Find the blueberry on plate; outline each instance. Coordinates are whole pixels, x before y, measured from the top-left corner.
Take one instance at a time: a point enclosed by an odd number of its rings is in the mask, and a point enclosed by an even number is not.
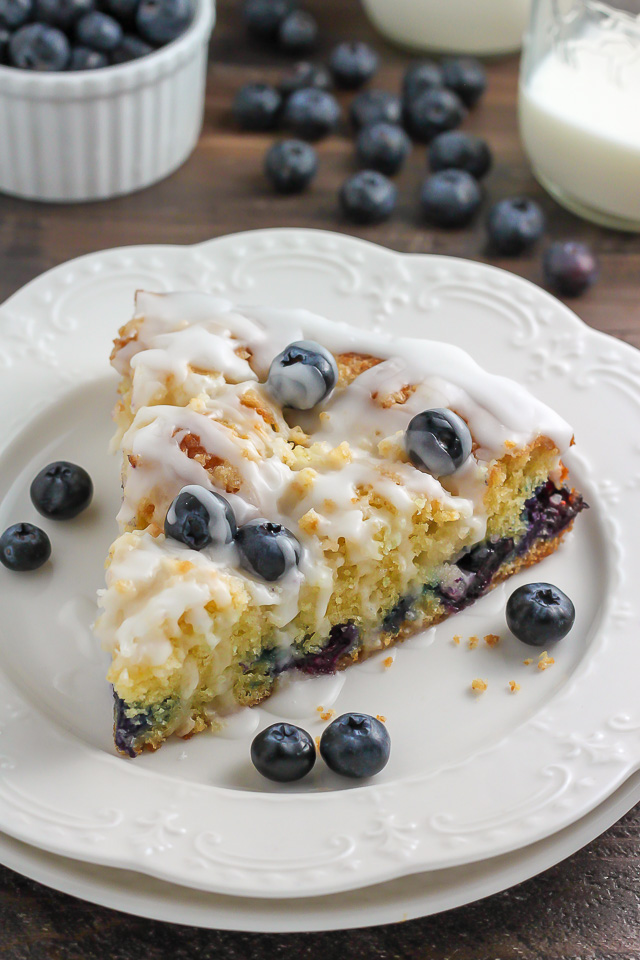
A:
[[[0,537],[0,562],[9,569],[18,572],[34,570],[43,565],[49,558],[51,554],[51,543],[46,533],[35,525],[28,523],[17,523],[7,528]]]
[[[259,733],[254,739],[251,745],[251,758],[254,766],[262,776],[276,782],[293,782],[301,779],[311,771],[316,761],[316,753],[314,741],[306,731],[290,723],[274,723]]]
[[[486,89],[487,81],[485,68],[479,60],[469,57],[460,57],[458,58],[445,58],[441,63],[444,85],[455,92],[467,107],[471,108],[476,104]]]
[[[90,505],[93,495],[93,482],[85,469],[68,461],[55,461],[46,466],[37,475],[30,486],[30,496],[33,504],[41,515],[53,520],[66,520],[75,517]]]
[[[471,220],[480,206],[482,195],[479,184],[472,175],[462,170],[451,169],[440,171],[426,178],[421,189],[421,204],[424,215],[428,222],[437,226],[449,228],[459,228],[467,225]]]
[[[356,713],[346,713],[334,720],[323,732],[320,742],[320,753],[329,768],[334,772],[342,776],[359,779],[371,777],[379,773],[387,764],[390,754],[390,737],[384,724],[372,716]]]
[[[167,537],[183,543],[192,549],[199,551],[210,545],[221,545],[229,543],[234,539],[237,529],[235,518],[232,509],[225,498],[198,485],[188,485],[183,487],[177,497],[172,501],[165,518],[164,530]]]
[[[472,449],[472,438],[468,427],[464,420],[448,408],[434,408],[422,412],[413,417],[408,426],[405,435],[405,447],[411,461],[417,467],[425,470],[436,477],[446,476],[455,473],[470,456]]]
[[[381,90],[365,90],[356,95],[352,101],[350,109],[350,117],[354,127],[358,130],[368,125],[383,122],[397,124],[401,122],[402,110],[400,98],[395,94]]]
[[[458,169],[463,170],[479,180],[487,174],[492,164],[492,157],[491,152],[486,142],[477,136],[458,130],[451,130],[438,135],[431,142],[428,149],[428,158],[431,169],[435,172],[447,169]]]
[[[193,15],[193,5],[192,0],[140,0],[136,13],[135,21],[138,32],[143,39],[149,43],[158,46],[166,44],[178,38],[187,28],[191,22]]]
[[[330,90],[333,85],[331,76],[326,67],[301,61],[285,72],[280,81],[278,88],[283,97],[287,97],[296,91],[305,88],[315,88],[323,90]]]
[[[270,147],[265,155],[264,168],[267,177],[273,185],[277,192],[284,194],[300,193],[308,186],[316,174],[318,167],[318,161],[316,151],[308,142],[292,139],[277,142]]]
[[[74,46],[71,50],[71,57],[67,68],[72,71],[97,69],[105,67],[109,65],[110,61],[105,53],[82,46]]]
[[[102,0],[102,5],[109,14],[122,22],[133,21],[140,0]]]
[[[81,16],[92,11],[96,5],[95,0],[34,0],[33,13],[33,19],[59,28],[64,31],[68,31]]]
[[[545,228],[545,217],[539,205],[528,197],[505,198],[494,204],[489,211],[487,218],[487,227],[491,244],[498,253],[511,256],[520,254],[532,247],[541,236]]]
[[[32,0],[0,0],[0,26],[10,30],[14,30],[26,23],[29,19],[32,13]]]
[[[365,167],[378,171],[388,176],[396,175],[403,166],[411,150],[411,141],[403,127],[384,122],[369,125],[360,130],[356,142],[356,150],[358,158]]]
[[[356,41],[338,43],[332,51],[329,58],[329,67],[337,85],[345,89],[357,89],[372,78],[378,69],[379,59],[375,51],[367,43]]]
[[[244,20],[248,30],[252,35],[262,40],[275,41],[281,24],[285,17],[291,12],[294,7],[292,0],[245,0],[242,11]]]
[[[413,138],[422,142],[428,142],[441,133],[458,127],[464,118],[466,112],[463,103],[456,94],[446,88],[431,88],[404,103],[404,122],[409,133]]]
[[[281,49],[291,54],[301,54],[309,52],[316,46],[318,37],[318,28],[316,19],[307,11],[299,10],[294,10],[281,21],[278,31],[278,43]]]
[[[119,64],[132,61],[148,55],[153,52],[154,48],[149,44],[142,40],[134,34],[125,34],[121,44],[111,53],[110,58],[111,64]]]
[[[334,96],[329,92],[315,88],[303,88],[294,92],[287,100],[284,112],[284,120],[285,126],[298,136],[304,139],[315,141],[331,133],[336,127],[339,121],[341,113],[338,103]]]
[[[333,355],[320,344],[310,339],[291,343],[272,361],[268,374],[267,385],[270,394],[281,406],[302,410],[312,409],[330,396],[338,380],[338,368]]]
[[[376,170],[363,170],[348,178],[342,185],[339,196],[340,205],[345,217],[352,221],[363,225],[380,223],[388,219],[394,211],[397,200],[397,190],[394,184],[383,174]]]
[[[543,255],[543,269],[547,284],[562,295],[568,297],[577,296],[583,293],[596,281],[598,274],[598,265],[596,259],[591,250],[586,244],[572,241],[564,242],[559,241],[551,244]]]
[[[117,20],[107,14],[97,11],[93,11],[80,18],[76,24],[75,35],[79,44],[101,52],[108,53],[114,50],[121,44],[123,37],[123,29]]]
[[[245,524],[238,529],[236,536],[236,543],[243,568],[270,583],[279,580],[300,563],[301,547],[295,536],[281,524],[258,518]]]
[[[404,101],[408,101],[415,98],[426,90],[443,86],[444,82],[441,68],[432,60],[423,60],[412,63],[407,69],[404,75],[402,89]]]
[[[559,641],[567,635],[573,626],[575,619],[575,609],[573,603],[563,591],[549,583],[538,582],[526,584],[516,589],[510,596],[506,606],[506,619],[508,627],[517,639],[531,646],[542,646]]]
[[[252,131],[264,131],[273,129],[277,125],[282,103],[282,97],[275,88],[265,83],[251,83],[240,88],[235,97],[232,107],[233,116],[240,127],[245,130]]]
[[[13,66],[23,69],[45,72],[63,71],[69,62],[70,54],[70,44],[65,34],[56,28],[40,23],[31,23],[20,28],[12,35],[9,45],[9,60]]]

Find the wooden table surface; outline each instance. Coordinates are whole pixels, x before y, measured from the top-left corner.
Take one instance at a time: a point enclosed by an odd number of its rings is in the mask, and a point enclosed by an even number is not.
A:
[[[468,960],[570,960],[628,960],[640,957],[639,875],[640,871],[640,805],[605,835],[559,866],[505,893],[436,917],[352,933],[287,936],[239,934],[189,929],[137,919],[82,903],[0,868],[0,956],[5,960],[106,960],[196,960],[223,957],[232,960],[300,956],[306,960],[420,958]],[[320,144],[321,170],[311,193],[287,199],[271,195],[261,176],[262,157],[271,137],[238,133],[231,124],[230,105],[235,90],[247,80],[276,80],[287,60],[248,42],[241,28],[238,0],[221,0],[211,53],[205,125],[198,149],[181,170],[164,182],[132,197],[91,205],[39,205],[8,198],[0,198],[0,301],[47,268],[76,256],[105,247],[142,243],[192,243],[230,232],[269,226],[305,226],[351,233],[402,251],[443,253],[492,262],[541,284],[540,251],[514,260],[498,260],[488,252],[481,218],[474,228],[459,232],[434,231],[420,223],[416,193],[425,167],[424,148],[415,148],[410,164],[399,179],[400,203],[394,218],[383,226],[356,229],[339,218],[336,198],[339,185],[354,168],[353,145],[345,132]],[[467,120],[465,128],[485,136],[494,150],[495,166],[485,185],[489,200],[522,192],[537,198],[547,213],[550,238],[580,238],[592,244],[602,264],[598,286],[570,305],[588,324],[640,346],[640,238],[608,231],[583,223],[556,205],[534,182],[518,141],[516,118],[517,58],[506,58],[489,64],[490,87],[484,102]],[[383,63],[375,85],[396,90],[408,56],[384,44],[369,28],[355,0],[308,0],[322,27],[321,57],[338,38],[369,38],[379,49]]]

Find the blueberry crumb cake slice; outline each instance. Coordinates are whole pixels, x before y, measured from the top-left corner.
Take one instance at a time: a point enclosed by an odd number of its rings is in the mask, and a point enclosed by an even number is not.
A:
[[[135,315],[116,339],[111,361],[122,377],[113,448],[123,451],[121,533],[110,550],[96,633],[112,657],[109,679],[115,692],[115,747],[129,757],[158,746],[170,735],[188,736],[223,721],[237,706],[257,704],[272,693],[280,675],[293,670],[309,675],[332,673],[463,609],[499,582],[554,551],[585,503],[569,485],[561,457],[573,441],[570,427],[517,383],[485,372],[464,351],[444,343],[386,337],[329,321],[306,311],[235,306],[224,300],[200,293],[138,294]]]

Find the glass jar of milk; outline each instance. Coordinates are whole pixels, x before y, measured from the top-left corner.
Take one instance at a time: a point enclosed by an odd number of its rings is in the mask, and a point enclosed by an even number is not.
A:
[[[520,82],[519,109],[521,137],[538,181],[564,206],[588,220],[619,229],[640,232],[640,0],[607,3],[596,0],[533,0],[532,19],[525,43]]]
[[[513,52],[519,49],[528,20],[531,0],[363,0],[364,7],[375,26],[390,40],[413,50],[480,55],[487,55]]]

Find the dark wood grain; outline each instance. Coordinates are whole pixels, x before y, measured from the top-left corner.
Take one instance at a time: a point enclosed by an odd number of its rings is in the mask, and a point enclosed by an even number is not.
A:
[[[56,893],[0,867],[0,957],[4,960],[208,960],[268,960],[296,956],[310,960],[395,960],[399,958],[446,960],[628,960],[640,957],[640,806],[602,837],[567,861],[539,877],[488,900],[429,919],[359,932],[284,937],[199,931],[135,919]],[[131,197],[87,206],[38,205],[7,198],[0,198],[0,300],[44,270],[73,257],[105,247],[142,243],[192,243],[229,232],[268,226],[302,226],[332,229],[361,236],[403,251],[446,253],[494,263],[541,283],[540,251],[515,260],[496,260],[489,255],[481,219],[470,231],[444,232],[424,228],[417,214],[416,194],[425,168],[425,148],[417,148],[399,182],[401,198],[395,219],[381,227],[362,229],[345,224],[338,215],[336,197],[341,180],[354,168],[352,143],[345,132],[320,144],[321,170],[312,192],[302,197],[282,198],[271,195],[259,170],[270,137],[238,134],[230,121],[230,102],[237,87],[251,79],[276,79],[287,61],[248,42],[240,28],[238,2],[220,2],[219,19],[212,45],[205,125],[199,147],[183,168],[165,182]],[[593,245],[602,263],[599,285],[571,305],[588,324],[640,346],[640,239],[587,225],[556,205],[534,182],[518,142],[516,116],[517,58],[490,63],[490,89],[483,105],[470,116],[466,127],[488,138],[495,154],[495,167],[487,181],[488,200],[522,191],[541,200],[549,221],[549,237],[584,239]],[[309,0],[322,25],[324,55],[337,37],[371,37],[384,61],[375,85],[397,90],[407,57],[374,37],[355,0]]]

